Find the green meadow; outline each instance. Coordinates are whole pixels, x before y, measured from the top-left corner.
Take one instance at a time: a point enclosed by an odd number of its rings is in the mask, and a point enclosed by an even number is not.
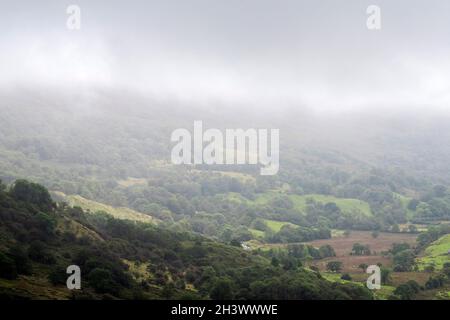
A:
[[[435,269],[440,270],[446,262],[450,262],[450,254],[449,256],[450,248],[450,234],[447,234],[434,242],[426,249],[423,256],[417,259],[417,262],[420,270],[422,270],[427,266],[433,265]]]

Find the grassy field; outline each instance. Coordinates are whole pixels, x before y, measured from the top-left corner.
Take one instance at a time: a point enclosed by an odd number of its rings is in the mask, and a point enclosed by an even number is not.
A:
[[[355,274],[351,275],[353,279],[350,281],[341,279],[342,274],[338,273],[322,272],[322,276],[329,281],[333,282],[344,283],[351,283],[362,286],[366,286],[366,282],[369,275],[364,273],[362,274]],[[388,285],[382,285],[379,290],[373,290],[374,295],[376,300],[387,300],[393,293],[396,287]]]
[[[264,238],[265,234],[265,233],[266,232],[255,229],[249,228],[248,230],[251,232],[252,236],[258,239],[259,238]]]
[[[299,227],[293,223],[287,222],[278,221],[274,220],[265,219],[263,220],[270,230],[274,232],[279,232],[283,226],[288,225],[292,227]]]
[[[436,270],[440,270],[446,262],[450,262],[450,233],[440,238],[427,247],[423,255],[417,259],[417,262],[420,270],[422,270],[427,266],[431,265],[435,267]]]
[[[358,213],[366,216],[370,216],[372,215],[369,204],[366,202],[361,200],[355,199],[338,198],[333,196],[315,194],[311,194],[307,195],[287,195],[294,204],[295,208],[300,211],[305,212],[307,205],[308,198],[323,204],[333,202],[340,208],[344,214],[354,214]],[[264,205],[269,203],[273,199],[281,193],[274,192],[266,192],[268,193],[261,194],[256,198],[255,203],[260,205]]]
[[[77,206],[87,211],[95,213],[101,211],[105,212],[109,214],[118,219],[124,219],[143,222],[152,223],[157,223],[158,220],[150,216],[125,207],[113,207],[108,205],[84,198],[78,195],[66,195],[61,192],[52,192],[52,195],[66,202],[71,206]]]
[[[251,175],[244,173],[232,171],[227,171],[209,170],[205,170],[193,169],[190,171],[194,173],[207,174],[216,174],[225,177],[234,178],[238,180],[243,183],[251,182],[255,182],[255,178]]]
[[[129,187],[137,185],[145,185],[147,184],[147,180],[146,179],[136,178],[129,177],[128,179],[120,180],[116,182],[121,186],[126,188]]]

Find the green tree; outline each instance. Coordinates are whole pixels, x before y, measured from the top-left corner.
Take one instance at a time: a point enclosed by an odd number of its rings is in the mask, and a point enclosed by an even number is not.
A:
[[[416,294],[420,291],[420,287],[418,283],[413,280],[411,280],[406,283],[400,285],[394,290],[394,294],[398,296],[403,300],[409,300],[413,299]]]
[[[324,245],[319,248],[320,257],[323,258],[332,257],[336,256],[335,250],[334,250],[332,246],[328,245]]]
[[[15,262],[10,258],[4,254],[0,252],[0,277],[6,279],[16,279],[18,275],[17,272]]]
[[[326,266],[327,270],[331,271],[332,272],[337,272],[337,273],[341,271],[342,269],[342,265],[343,265],[341,261],[329,261]]]
[[[404,250],[394,255],[393,261],[394,267],[394,271],[399,272],[405,272],[412,271],[414,267],[415,263],[415,256],[412,250]]]
[[[95,268],[91,270],[87,276],[87,279],[90,285],[94,288],[96,292],[101,293],[110,293],[114,294],[118,293],[118,285],[114,282],[113,277],[111,271],[101,268]]]
[[[33,269],[32,266],[31,262],[24,248],[18,245],[15,245],[9,250],[8,255],[15,263],[17,272],[18,274],[29,275],[31,274]]]
[[[13,185],[10,191],[10,194],[14,199],[35,205],[42,210],[46,211],[52,208],[53,205],[51,197],[47,189],[41,185],[23,180],[17,180]]]
[[[58,266],[53,267],[48,276],[49,281],[54,285],[61,285],[65,284],[67,280],[68,274],[66,274],[66,268],[60,265],[56,265]]]
[[[210,295],[211,299],[216,300],[229,300],[233,299],[233,296],[232,283],[230,280],[226,279],[221,279],[217,280],[212,289]]]
[[[364,273],[367,269],[368,267],[368,265],[367,264],[363,263],[358,266],[358,267],[363,270]]]
[[[370,249],[368,245],[363,245],[359,243],[355,243],[353,246],[351,254],[354,255],[360,256],[363,255],[370,255],[371,253]]]
[[[391,283],[391,270],[387,268],[380,267],[381,275],[381,284],[385,285]]]
[[[175,288],[174,284],[171,282],[168,283],[163,286],[163,288],[161,294],[163,298],[167,299],[171,299],[174,295],[176,291]]]

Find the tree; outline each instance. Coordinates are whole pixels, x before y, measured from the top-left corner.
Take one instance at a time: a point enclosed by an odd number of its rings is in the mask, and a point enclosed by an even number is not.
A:
[[[434,277],[432,276],[428,279],[425,285],[425,288],[428,290],[435,289],[443,286],[445,282],[445,276],[443,275],[439,275]]]
[[[351,254],[354,255],[360,256],[365,255],[370,255],[371,253],[370,249],[368,245],[363,245],[359,243],[355,243],[353,246]]]
[[[272,257],[271,262],[272,266],[277,267],[278,267],[280,263],[279,264],[279,260],[275,257]]]
[[[32,265],[30,260],[26,252],[21,246],[17,245],[12,247],[11,247],[8,253],[8,257],[12,259],[15,263],[17,272],[18,274],[29,275],[32,273]]]
[[[368,267],[368,265],[364,263],[363,263],[358,266],[358,267],[364,271],[362,272],[366,272],[366,271]]]
[[[17,180],[12,187],[10,191],[10,194],[14,199],[35,205],[42,210],[46,211],[52,209],[53,203],[51,197],[47,189],[41,185],[23,180]]]
[[[46,232],[48,234],[52,234],[55,228],[56,224],[56,223],[55,219],[51,217],[47,214],[42,212],[39,212],[36,216],[36,218],[38,221],[40,228]]]
[[[41,263],[49,265],[53,264],[57,261],[54,255],[46,246],[43,242],[39,241],[34,241],[30,246],[28,249],[28,256],[29,256],[31,260]]]
[[[233,299],[232,284],[231,280],[225,279],[219,279],[214,285],[211,291],[210,295],[211,299],[216,300],[229,300]]]
[[[399,272],[403,272],[412,271],[415,264],[415,256],[412,250],[404,250],[394,255],[393,261],[394,267],[394,271]]]
[[[323,258],[332,257],[336,256],[336,254],[332,246],[328,245],[324,245],[319,248],[320,257]]]
[[[414,225],[412,224],[408,226],[408,231],[411,233],[418,233],[418,228]]]
[[[410,245],[407,243],[393,243],[392,248],[390,251],[393,255],[395,255],[400,252],[406,250],[410,249]]]
[[[118,285],[114,282],[112,274],[109,270],[101,268],[95,268],[88,274],[87,279],[90,285],[94,288],[96,292],[101,293],[113,293],[113,294],[118,292]]]
[[[385,285],[390,283],[391,281],[391,270],[387,268],[380,267],[381,273],[381,284],[383,284]]]
[[[394,290],[394,294],[399,296],[402,300],[409,300],[413,299],[416,294],[420,291],[420,287],[418,283],[413,280],[411,280],[406,283],[400,285]]]
[[[442,271],[444,275],[446,275],[450,280],[450,262],[445,262],[447,263],[444,263]]]
[[[16,266],[13,260],[2,253],[0,253],[0,277],[6,279],[16,279],[18,275],[17,273]]]
[[[62,285],[66,283],[68,275],[66,274],[66,270],[63,266],[59,265],[53,267],[48,276],[49,281],[54,285]]]
[[[420,202],[419,200],[415,199],[411,199],[408,204],[408,209],[414,211],[416,211],[417,207]]]
[[[163,286],[163,288],[161,294],[164,299],[171,299],[175,293],[176,292],[174,284],[171,282],[168,283]]]
[[[260,231],[266,231],[268,227],[267,226],[265,222],[261,219],[255,219],[253,223],[253,228]]]
[[[326,267],[329,271],[338,273],[339,272],[342,270],[342,265],[343,265],[341,261],[331,261],[327,263]]]
[[[441,185],[437,185],[433,187],[433,195],[436,197],[441,198],[445,196],[447,192],[447,188],[445,186]]]

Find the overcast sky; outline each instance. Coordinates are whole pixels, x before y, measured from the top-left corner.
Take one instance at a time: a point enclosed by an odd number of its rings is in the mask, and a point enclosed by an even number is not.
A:
[[[140,91],[157,98],[173,97],[191,102],[223,101],[232,104],[279,107],[287,105],[326,110],[339,110],[361,108],[399,108],[450,109],[450,1],[442,0],[372,0],[316,0],[306,1],[244,0],[112,1],[74,0],[0,1],[0,83],[2,87],[25,85],[69,86],[73,85],[119,87]],[[69,4],[77,4],[81,9],[81,31],[69,31],[66,26],[66,9]],[[371,31],[366,28],[367,8],[371,3],[381,7],[381,31]]]

